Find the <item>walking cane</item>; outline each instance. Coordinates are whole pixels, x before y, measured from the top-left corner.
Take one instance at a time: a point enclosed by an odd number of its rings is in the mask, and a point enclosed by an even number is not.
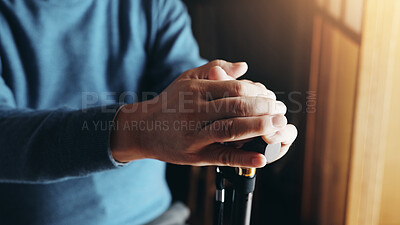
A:
[[[216,194],[214,214],[214,225],[224,225],[224,217],[225,189],[225,180],[227,180],[233,185],[231,219],[231,225],[250,225],[251,211],[252,201],[256,178],[256,168],[245,168],[237,167],[239,168],[225,167],[216,167]],[[281,144],[268,145],[263,141],[261,137],[259,137],[247,143],[241,148],[248,151],[255,151],[265,155],[267,159],[267,162],[271,162],[276,159],[280,152]]]

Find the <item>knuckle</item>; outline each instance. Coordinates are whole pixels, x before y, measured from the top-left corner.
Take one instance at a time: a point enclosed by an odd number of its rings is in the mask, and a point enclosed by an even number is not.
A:
[[[266,89],[265,85],[259,82],[253,82],[254,85],[261,88]]]
[[[184,157],[186,162],[191,163],[197,163],[201,162],[200,158],[197,154],[191,153],[187,153]]]
[[[234,124],[234,120],[230,120],[232,119],[228,120],[225,123],[224,122],[221,130],[222,134],[223,137],[229,140],[233,140],[235,137]]]
[[[198,90],[199,86],[197,83],[192,80],[188,80],[190,81],[185,81],[185,85],[187,90],[189,91],[193,91]]]
[[[269,113],[274,111],[275,105],[275,100],[268,98],[257,96],[254,103],[262,113],[266,113],[269,114]]]
[[[221,151],[218,156],[218,161],[224,165],[230,166],[231,164],[232,166],[232,152],[228,151]]]
[[[264,107],[265,102],[265,98],[263,97],[256,96],[255,98],[251,98],[250,101],[252,103],[250,103],[253,110],[255,112],[258,114],[264,114],[265,110],[265,105]]]
[[[243,82],[237,81],[235,81],[234,84],[233,89],[234,87],[234,91],[236,95],[237,96],[242,96],[246,95],[246,88]]]
[[[246,100],[242,99],[239,99],[233,102],[235,103],[231,105],[231,111],[237,116],[246,116],[248,114],[247,111],[248,104]]]
[[[212,66],[219,66],[223,65],[226,61],[225,60],[217,59],[215,61],[214,59],[211,63]]]
[[[227,164],[229,160],[228,159],[226,152],[220,152],[218,155],[218,160],[217,158],[218,162],[219,162],[225,165]]]
[[[266,90],[266,94],[268,97],[273,99],[276,100],[276,98],[277,98],[275,93],[272,91],[265,88]]]
[[[192,118],[193,120],[192,116],[193,118],[193,113],[191,113],[181,112],[179,118],[180,116],[181,124],[182,124],[186,126],[186,125],[190,126],[188,125],[190,121],[193,121]],[[183,111],[182,109],[181,111]]]
[[[266,101],[268,102],[264,103],[267,108],[266,109],[266,113],[271,115],[272,114],[277,111],[277,107],[276,102],[275,100],[268,100]]]
[[[228,120],[226,121],[217,121],[213,123],[211,130],[211,135],[215,142],[230,141],[228,140],[234,139],[233,122],[233,120]]]
[[[198,68],[194,68],[190,69],[184,72],[184,74],[193,74],[197,72],[198,70]]]
[[[250,81],[253,85],[257,87],[257,89],[261,91],[261,93],[262,93],[268,97],[268,98],[272,98],[272,99],[276,100],[276,94],[272,91],[267,88],[263,83],[259,82],[254,82]]]
[[[256,126],[257,132],[258,132],[262,134],[268,133],[267,132],[270,125],[270,124],[269,120],[270,121],[269,117],[263,116],[265,117],[260,117],[258,122],[257,120],[257,128]]]

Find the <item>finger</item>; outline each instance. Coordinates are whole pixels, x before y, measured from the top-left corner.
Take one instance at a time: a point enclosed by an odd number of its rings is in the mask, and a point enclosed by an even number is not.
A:
[[[240,79],[239,81],[250,83],[250,84],[262,86],[268,90],[269,90],[265,85],[259,82],[252,81],[247,79]]]
[[[193,74],[193,78],[202,79],[208,79],[209,74],[209,70],[213,67],[218,66],[222,68],[228,75],[235,79],[236,79],[243,75],[247,72],[248,68],[248,67],[247,63],[243,62],[232,63],[224,60],[214,60],[202,66]]]
[[[240,97],[224,98],[211,101],[205,103],[205,108],[206,114],[203,115],[205,120],[212,121],[234,117],[240,117],[259,116],[264,115],[285,114],[287,109],[287,108],[282,102],[273,100],[269,98],[265,97],[259,97],[246,96],[244,97]]]
[[[250,152],[235,148],[230,147],[220,144],[212,144],[204,149],[198,156],[201,160],[196,164],[200,166],[211,165],[221,166],[242,167],[248,167],[257,168],[265,166],[266,162],[264,155],[254,152]]]
[[[207,99],[215,99],[228,97],[249,96],[264,96],[272,99],[276,99],[276,95],[272,91],[267,89],[265,86],[260,83],[254,82],[250,83],[250,82],[234,80],[215,81],[207,80],[198,80],[198,84],[201,88],[201,92],[203,96]]]
[[[209,80],[234,80],[234,78],[228,75],[225,70],[223,70],[220,66],[216,66],[214,67],[213,67],[209,70],[208,77]]]
[[[230,147],[239,148],[243,147],[243,145],[255,139],[253,138],[247,138],[249,139],[239,140],[241,141],[225,142],[224,144]]]
[[[215,121],[211,124],[205,127],[199,132],[198,137],[199,142],[205,145],[214,143],[218,143],[236,141],[243,140],[254,137],[259,136],[266,135],[270,135],[276,132],[287,124],[287,119],[282,115],[277,115],[271,116],[267,116],[247,117],[240,117],[222,120]]]
[[[297,136],[297,130],[295,126],[290,124],[280,130],[274,135],[270,137],[263,137],[263,138],[266,142],[270,144],[282,142],[282,146],[280,152],[277,157],[273,160],[268,163],[270,163],[274,162],[278,160],[284,156],[288,151],[290,147],[296,138]]]

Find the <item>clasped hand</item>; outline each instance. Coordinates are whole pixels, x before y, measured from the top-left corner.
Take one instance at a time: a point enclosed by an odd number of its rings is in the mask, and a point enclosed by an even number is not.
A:
[[[281,151],[276,160],[282,157],[287,152],[297,135],[295,126],[288,124],[285,115],[287,108],[282,102],[276,100],[276,95],[262,84],[246,80],[236,80],[247,72],[247,63],[231,63],[221,60],[216,60],[200,67],[189,70],[182,74],[161,93],[151,100],[123,105],[115,119],[119,123],[126,123],[134,125],[131,129],[120,129],[112,131],[110,135],[110,146],[113,157],[118,161],[125,162],[141,159],[150,158],[176,164],[193,165],[199,166],[208,165],[254,167],[263,167],[266,163],[265,157],[261,153],[243,151],[237,147],[254,137],[261,136],[268,144],[282,143]],[[233,143],[237,145],[224,145],[220,143]]]

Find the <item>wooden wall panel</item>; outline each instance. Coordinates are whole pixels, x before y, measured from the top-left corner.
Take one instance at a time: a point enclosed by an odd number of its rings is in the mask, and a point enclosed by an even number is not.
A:
[[[322,51],[322,58],[327,57],[327,62],[321,64],[321,76],[326,78],[326,94],[327,92],[325,119],[321,122],[324,135],[320,140],[324,140],[321,147],[322,155],[320,159],[321,167],[321,194],[320,198],[321,214],[320,224],[341,224],[345,220],[343,219],[347,188],[349,158],[351,150],[351,136],[354,106],[359,47],[353,42],[338,30],[328,24],[325,27],[324,37],[326,36],[323,47],[327,52]]]
[[[305,224],[343,224],[344,218],[349,168],[348,168],[350,156],[352,123],[353,119],[359,48],[357,43],[348,38],[338,29],[327,22],[322,22],[320,17],[316,17],[316,26],[322,23],[322,30],[317,28],[313,32],[321,32],[321,41],[315,40],[319,35],[314,36],[315,43],[321,42],[321,46],[313,45],[321,51],[313,51],[318,57],[313,55],[312,70],[310,88],[314,88],[317,82],[317,114],[309,114],[308,120],[308,130],[313,137],[308,136],[307,143],[307,151],[313,152],[306,155],[305,164],[305,182],[303,188],[303,219]],[[315,68],[319,68],[317,77],[315,73]]]
[[[400,32],[400,1],[394,0],[383,1],[379,0],[367,0],[366,4],[362,37],[362,45],[359,78],[357,92],[357,100],[354,128],[351,168],[346,219],[347,224],[378,224],[381,210],[398,210],[400,206],[393,208],[381,208],[381,201],[383,182],[385,159],[385,153],[391,143],[399,140],[389,140],[391,122],[390,118],[391,108],[391,97],[398,98],[395,94],[400,84],[396,83],[393,91],[392,87],[395,81],[394,77],[399,76]],[[395,195],[395,190],[391,189],[390,195]],[[400,172],[400,165],[398,165],[396,170]],[[398,101],[393,104],[399,105]],[[398,138],[400,133],[396,132]]]

